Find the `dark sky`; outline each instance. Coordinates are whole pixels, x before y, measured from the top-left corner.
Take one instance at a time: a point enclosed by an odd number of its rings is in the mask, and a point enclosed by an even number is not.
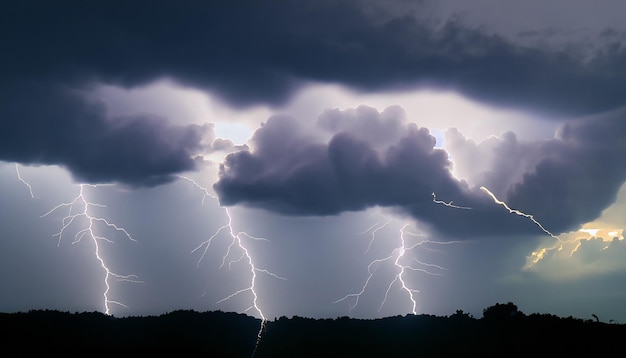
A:
[[[626,321],[626,312],[615,304],[626,296],[623,238],[626,170],[626,30],[619,15],[626,10],[620,1],[575,1],[557,4],[540,1],[361,1],[233,1],[220,3],[196,1],[25,1],[3,5],[0,14],[0,154],[2,251],[0,311],[46,308],[105,311],[116,315],[160,313],[179,308],[234,310],[260,316],[298,315],[324,317],[349,314],[366,317],[411,313],[449,314],[461,308],[480,316],[481,309],[500,301],[514,301],[524,310],[588,317],[592,313]]]

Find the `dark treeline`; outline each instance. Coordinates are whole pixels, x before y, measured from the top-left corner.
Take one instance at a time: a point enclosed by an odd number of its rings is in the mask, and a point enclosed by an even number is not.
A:
[[[412,315],[367,320],[344,317],[333,319],[314,319],[295,316],[291,318],[283,317],[266,323],[259,345],[255,347],[260,320],[243,314],[181,310],[158,316],[116,318],[99,313],[76,313],[42,310],[20,313],[0,314],[0,357],[27,356],[78,356],[83,357],[106,356],[162,356],[251,357],[254,351],[254,357],[353,357],[357,356],[402,357],[499,357],[516,355],[626,357],[626,325],[602,321],[596,316],[586,320],[570,317],[564,318],[548,314],[524,314],[512,303],[494,305],[485,309],[481,318],[475,318],[460,310],[450,316]]]

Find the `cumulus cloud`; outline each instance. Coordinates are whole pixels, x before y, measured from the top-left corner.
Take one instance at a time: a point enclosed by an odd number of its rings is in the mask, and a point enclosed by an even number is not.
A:
[[[450,163],[445,152],[434,148],[434,139],[425,128],[419,128],[414,124],[405,124],[401,136],[394,140],[394,144],[381,151],[375,150],[377,128],[390,122],[373,108],[360,107],[356,112],[351,110],[326,112],[320,118],[320,125],[328,130],[331,116],[334,118],[335,130],[345,126],[353,129],[336,132],[328,142],[322,142],[301,127],[293,117],[271,117],[262,128],[256,131],[251,141],[254,151],[233,153],[227,157],[221,169],[220,180],[215,186],[224,204],[229,205],[238,202],[260,202],[276,210],[293,214],[329,215],[348,210],[360,210],[369,206],[388,203],[400,203],[404,200],[431,200],[431,191],[436,188],[445,192],[456,190],[459,184],[452,178],[448,170]],[[380,124],[369,129],[358,124],[368,122]],[[405,195],[407,190],[414,195]]]
[[[522,208],[527,208],[535,213],[537,217],[545,217],[550,226],[559,231],[571,230],[579,224],[596,219],[606,207],[615,202],[618,191],[626,179],[626,124],[624,110],[565,124],[561,129],[557,138],[540,144],[541,158],[532,171],[525,173],[521,181],[511,187],[507,196],[510,201]]]
[[[318,125],[327,131],[332,128],[336,131],[327,141],[305,129],[293,118],[282,116],[271,117],[253,136],[251,142],[253,150],[234,153],[227,156],[220,169],[219,180],[214,186],[222,205],[240,204],[255,207],[260,207],[288,215],[310,215],[319,216],[332,215],[347,211],[357,211],[376,206],[397,208],[445,233],[465,236],[498,232],[506,225],[526,230],[512,220],[486,196],[463,181],[455,179],[450,171],[452,164],[445,150],[435,147],[435,139],[427,129],[405,121],[403,111],[396,107],[389,108],[381,113],[372,108],[362,106],[356,109],[326,111],[319,118]],[[457,210],[433,203],[433,193],[443,198],[481,210]]]
[[[468,96],[497,105],[529,107],[559,113],[588,113],[624,106],[626,52],[618,37],[584,60],[569,49],[527,48],[496,34],[447,18],[435,27],[424,13],[418,17],[397,3],[387,6],[376,1],[309,1],[294,3],[233,2],[223,3],[184,1],[131,1],[91,2],[64,0],[52,2],[24,0],[0,11],[0,42],[4,45],[0,70],[2,101],[2,160],[63,165],[81,179],[128,182],[141,185],[166,181],[170,174],[194,168],[193,155],[204,145],[200,127],[175,127],[153,117],[108,118],[105,108],[85,100],[80,94],[103,84],[130,88],[164,78],[213,93],[235,106],[285,103],[296,90],[310,81],[337,83],[363,91],[382,91],[424,86],[456,90]],[[379,154],[361,159],[389,171],[394,152],[382,150],[396,139],[399,153],[407,146],[429,143],[427,138],[416,139],[420,129],[397,142],[403,120],[389,111],[390,121],[368,121],[366,113],[358,113],[359,122],[336,118],[336,113],[330,110],[320,118],[319,125],[331,133],[347,131],[326,148],[313,144],[288,148],[312,152],[300,167],[312,170],[313,163],[329,166],[314,158],[326,149],[329,155],[353,155],[359,146]],[[435,176],[447,175],[442,154],[433,150],[431,162],[423,170],[432,170]],[[366,131],[373,124],[379,131]],[[493,184],[506,182],[498,177]],[[218,142],[220,149],[228,143]]]
[[[514,132],[506,132],[498,136],[493,135],[478,143],[467,137],[456,128],[452,127],[445,132],[446,149],[453,158],[455,174],[476,186],[485,186],[498,197],[505,197],[510,186],[519,182],[525,173],[532,171],[541,157],[540,148],[537,141],[520,141]]]
[[[614,202],[619,188],[626,178],[623,119],[620,113],[566,124],[558,136],[551,140],[520,142],[512,132],[476,145],[456,130],[450,130],[447,134],[454,152],[465,155],[454,156],[454,165],[445,149],[435,148],[435,139],[428,130],[406,120],[399,108],[388,109],[380,113],[373,108],[361,107],[356,109],[325,111],[317,122],[323,129],[336,131],[327,142],[304,128],[294,119],[287,117],[272,117],[251,137],[253,150],[237,152],[227,156],[220,170],[219,180],[214,186],[223,205],[240,204],[264,208],[289,215],[331,215],[346,211],[354,211],[376,206],[394,207],[434,227],[437,231],[461,236],[529,232],[539,233],[539,229],[528,218],[516,217],[478,190],[478,186],[487,186],[511,207],[533,216],[554,234],[571,230],[599,216],[602,210]],[[452,168],[457,162],[467,166],[479,163],[469,183],[452,175]],[[473,210],[456,210],[433,203],[432,192],[445,201],[452,201]]]
[[[603,210],[615,201],[619,189],[626,179],[626,163],[623,159],[626,154],[626,122],[624,109],[599,115],[584,118],[564,124],[553,139],[537,141],[520,141],[511,133],[506,133],[500,137],[493,137],[478,143],[464,137],[458,130],[452,129],[446,133],[447,146],[459,167],[459,172],[472,183],[490,188],[497,196],[506,200],[514,207],[524,212],[531,213],[553,232],[565,232],[576,229],[579,225],[597,218]]]

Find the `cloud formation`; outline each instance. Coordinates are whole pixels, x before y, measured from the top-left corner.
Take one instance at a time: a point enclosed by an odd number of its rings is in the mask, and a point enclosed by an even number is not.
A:
[[[585,59],[569,48],[525,47],[509,39],[450,18],[434,26],[427,15],[414,16],[395,3],[388,7],[375,1],[317,1],[292,3],[234,2],[222,3],[186,1],[137,1],[87,2],[64,0],[54,2],[22,1],[0,11],[0,43],[4,44],[0,73],[2,133],[0,159],[25,163],[58,164],[70,169],[78,179],[90,181],[116,181],[138,185],[158,184],[167,180],[167,176],[195,168],[193,156],[205,146],[206,128],[172,126],[155,116],[139,115],[129,118],[109,118],[103,105],[90,102],[84,95],[100,84],[131,87],[165,79],[211,92],[235,106],[285,103],[298,88],[312,82],[338,83],[362,91],[381,91],[420,87],[451,89],[495,105],[515,106],[562,114],[583,114],[625,106],[626,74],[621,70],[626,62],[626,52],[618,37]],[[297,149],[312,153],[301,168],[328,170],[360,152],[363,167],[349,169],[375,177],[392,170],[401,156],[413,146],[429,160],[420,162],[423,171],[431,171],[441,186],[458,187],[449,180],[443,153],[423,151],[430,141],[418,127],[397,143],[396,149],[374,155],[367,150],[380,149],[399,127],[382,122],[378,132],[360,130],[335,121],[330,111],[323,125],[332,132],[347,131],[349,135],[339,135],[324,148],[306,142]],[[361,207],[364,202],[395,202],[382,194],[381,198],[355,199],[348,207]],[[493,181],[505,188],[510,184],[490,176]],[[367,134],[381,141],[375,144]],[[325,150],[331,159],[322,159]]]
[[[612,109],[626,105],[622,91],[626,83],[626,76],[621,70],[626,60],[626,51],[619,40],[611,42],[583,60],[576,48],[524,47],[502,36],[469,26],[452,18],[435,27],[424,13],[419,18],[401,10],[397,3],[356,1],[337,1],[273,2],[232,2],[224,3],[185,1],[123,1],[101,2],[59,1],[53,2],[23,1],[4,9],[0,18],[1,41],[5,48],[0,74],[4,78],[45,78],[51,81],[75,84],[98,82],[123,86],[133,86],[164,78],[213,92],[235,105],[262,103],[283,104],[297,88],[311,81],[339,83],[365,91],[431,86],[460,91],[468,96],[495,104],[539,108],[548,111],[579,114]]]
[[[456,130],[447,131],[455,161],[469,167],[475,163],[482,169],[472,172],[471,184],[452,175],[453,164],[446,150],[435,147],[435,139],[427,130],[405,120],[403,112],[396,106],[380,113],[373,108],[361,107],[356,109],[326,111],[319,118],[317,126],[334,133],[328,140],[321,139],[289,117],[272,117],[254,135],[251,142],[253,150],[229,154],[221,167],[219,180],[214,186],[223,205],[241,204],[263,208],[290,215],[330,215],[377,206],[397,208],[419,220],[433,225],[438,231],[459,236],[531,232],[521,221],[531,224],[527,219],[514,218],[477,189],[481,186],[487,186],[511,207],[532,215],[553,233],[568,231],[599,216],[602,210],[615,201],[617,191],[626,178],[626,165],[621,158],[625,155],[622,113],[565,124],[556,139],[520,143],[512,132],[476,145]],[[445,201],[453,201],[474,210],[455,210],[433,204],[432,192]]]
[[[174,174],[196,168],[196,155],[210,151],[214,136],[212,124],[177,126],[170,124],[163,118],[153,115],[137,115],[122,117],[112,117],[107,114],[106,105],[86,99],[81,92],[64,86],[38,83],[20,83],[13,85],[0,87],[0,95],[3,100],[0,113],[0,160],[15,161],[27,164],[57,164],[68,169],[77,180],[94,183],[117,182],[137,186],[156,185],[170,180]],[[225,143],[220,143],[221,149]]]
[[[458,164],[459,174],[474,184],[488,186],[499,198],[504,198],[513,206],[522,211],[531,213],[554,232],[564,232],[576,229],[581,224],[597,218],[603,210],[615,201],[618,190],[626,179],[626,163],[623,159],[626,152],[624,143],[626,139],[625,114],[623,110],[612,112],[568,122],[561,127],[553,139],[538,141],[519,141],[514,134],[509,132],[498,138],[492,137],[478,144],[466,138],[457,130],[451,129],[446,132],[447,147]]]
[[[267,209],[287,215],[309,215],[320,216],[333,215],[346,211],[357,211],[376,206],[399,208],[421,220],[435,225],[441,231],[457,235],[467,235],[468,231],[486,233],[492,231],[493,225],[480,225],[479,216],[492,215],[499,216],[500,211],[487,198],[452,176],[450,169],[452,164],[445,150],[435,147],[435,139],[429,131],[405,120],[403,111],[398,107],[391,107],[380,113],[375,109],[362,106],[356,109],[326,111],[319,118],[316,128],[334,132],[328,140],[301,125],[296,119],[283,116],[271,117],[251,138],[252,151],[242,151],[228,155],[220,170],[219,180],[214,186],[222,205],[240,204]],[[433,204],[433,193],[466,206],[485,207],[484,211],[456,213],[448,207]],[[452,217],[456,218],[455,225],[446,225]],[[512,224],[511,220],[503,218],[505,223]]]

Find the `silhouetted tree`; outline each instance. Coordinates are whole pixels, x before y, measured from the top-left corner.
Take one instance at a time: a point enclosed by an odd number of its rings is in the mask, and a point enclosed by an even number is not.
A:
[[[344,316],[333,319],[318,319],[295,316],[291,318],[284,317],[268,322],[256,351],[255,358],[283,358],[379,356],[390,357],[415,356],[418,351],[420,358],[469,356],[476,357],[496,357],[507,356],[528,349],[528,342],[539,342],[556,334],[568,337],[585,337],[572,344],[543,345],[540,352],[546,356],[577,356],[626,357],[626,345],[622,344],[626,331],[626,325],[606,324],[589,319],[562,318],[551,314],[536,314],[524,315],[511,302],[484,308],[482,319],[475,319],[461,309],[448,317],[439,317],[432,315],[410,315],[371,319],[356,319]],[[193,350],[194,355],[221,357],[249,357],[255,349],[260,321],[256,318],[233,312],[197,312],[190,310],[179,310],[157,316],[116,318],[95,312],[75,314],[47,310],[10,314],[0,313],[0,329],[3,333],[0,349],[0,357],[29,356],[53,356],[74,357],[97,356],[142,356],[177,355],[186,350]]]
[[[452,319],[458,320],[467,319],[471,319],[473,318],[471,314],[467,313],[462,310],[458,309],[460,310],[456,310],[456,312],[449,317]]]
[[[483,310],[483,319],[490,321],[504,321],[509,320],[515,317],[519,317],[524,315],[518,308],[515,304],[509,302],[505,304],[498,303],[492,306],[488,307]]]
[[[595,322],[600,322],[599,318],[596,314],[592,314],[592,317],[595,317],[593,318],[597,321]]]

